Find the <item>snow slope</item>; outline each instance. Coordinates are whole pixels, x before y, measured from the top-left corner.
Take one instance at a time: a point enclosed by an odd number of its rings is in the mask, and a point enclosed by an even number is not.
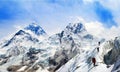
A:
[[[114,40],[110,40],[103,43],[99,46],[99,45],[97,46],[96,44],[96,47],[92,46],[89,46],[90,50],[88,50],[82,53],[83,54],[78,54],[69,61],[58,70],[56,71],[59,72],[119,72],[120,70],[120,64],[119,62],[120,58],[119,60],[120,56],[119,57],[120,53],[119,55],[120,46],[119,48],[120,44],[119,46],[120,42],[120,37],[115,38]],[[95,57],[97,62],[96,61],[96,66],[94,67],[91,61],[92,56],[93,57]],[[99,53],[96,48],[99,47],[100,51],[99,49]]]

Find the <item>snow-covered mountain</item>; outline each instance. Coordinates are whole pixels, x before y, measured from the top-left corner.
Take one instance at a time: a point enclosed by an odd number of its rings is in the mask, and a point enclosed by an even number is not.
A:
[[[61,32],[54,35],[48,37],[47,33],[39,26],[35,24],[31,24],[15,33],[9,40],[5,41],[0,44],[0,52],[1,50],[0,59],[0,71],[3,72],[56,72],[97,72],[102,72],[119,71],[119,55],[120,51],[119,47],[120,43],[120,37],[116,37],[115,40],[104,41],[106,40],[104,39],[100,39],[96,37],[95,37],[86,31],[84,24],[80,23],[68,23],[70,24],[66,26],[64,30],[61,31]],[[96,65],[99,65],[94,67],[91,60],[94,56],[96,59]],[[98,46],[99,48],[99,53],[98,50]]]
[[[50,58],[53,63],[50,64],[53,64],[52,68],[49,69],[54,71],[56,70],[61,66],[63,65],[68,61],[79,53],[80,54],[86,50],[90,48],[88,48],[90,44],[91,45],[95,46],[98,40],[98,39],[88,33],[85,28],[83,24],[81,23],[77,23],[73,24],[71,23],[60,33],[56,34],[56,35],[58,38],[60,43],[60,47],[59,48],[61,49],[57,50],[57,51],[53,57],[51,58]]]
[[[95,47],[91,48],[91,50],[86,51],[81,54],[78,54],[70,60],[64,65],[55,72],[119,72],[120,70],[120,62],[119,64],[120,60],[120,37],[117,37],[113,40],[106,41],[99,46],[99,45]],[[91,61],[94,56],[96,59],[96,65],[94,68],[92,61]],[[99,53],[97,50],[98,46],[99,48]]]
[[[0,50],[1,54],[5,54],[6,52],[7,56],[16,55],[22,54],[26,52],[30,47],[34,47],[38,46],[38,43],[44,39],[46,36],[47,38],[47,35],[45,31],[39,26],[34,24],[31,24],[26,27],[20,30],[17,31],[19,32],[17,32],[9,39],[4,42],[1,43],[0,48],[1,46]]]

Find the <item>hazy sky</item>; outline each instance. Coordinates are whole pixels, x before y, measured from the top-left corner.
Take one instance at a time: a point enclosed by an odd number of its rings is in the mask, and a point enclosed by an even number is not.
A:
[[[35,21],[49,34],[51,35],[52,34],[59,32],[64,29],[66,25],[69,25],[67,24],[76,20],[76,19],[83,18],[86,22],[90,22],[89,27],[93,28],[91,27],[94,26],[99,28],[99,23],[100,24],[101,24],[100,26],[108,29],[114,29],[118,28],[119,29],[120,19],[120,0],[0,0],[0,38],[7,36],[8,36],[8,34],[15,32],[17,27],[27,25]],[[118,30],[115,30],[117,32]],[[102,27],[101,29],[103,29]],[[92,24],[93,23],[95,24]],[[98,23],[98,26],[97,25]]]

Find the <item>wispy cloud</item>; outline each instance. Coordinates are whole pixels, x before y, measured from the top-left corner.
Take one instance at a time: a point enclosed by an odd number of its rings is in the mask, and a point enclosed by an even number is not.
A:
[[[117,25],[115,21],[114,22],[114,17],[111,11],[108,9],[104,7],[98,2],[94,2],[95,12],[98,17],[100,21],[107,24],[106,26],[111,27],[113,25]]]
[[[95,21],[97,22],[89,22],[85,23],[86,28],[89,33],[99,38],[104,38],[108,40],[113,39],[118,36],[120,36],[120,31],[119,33],[120,27],[119,25],[119,27],[113,26],[110,28],[108,28],[104,27],[102,23]]]

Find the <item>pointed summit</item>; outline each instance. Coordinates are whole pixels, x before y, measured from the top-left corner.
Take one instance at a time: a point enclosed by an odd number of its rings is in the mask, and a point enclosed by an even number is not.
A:
[[[67,33],[69,31],[75,34],[82,33],[80,32],[86,31],[86,30],[83,24],[81,23],[70,23],[68,24],[70,25],[66,26],[65,31],[67,30]]]
[[[28,30],[39,36],[42,35],[46,35],[46,32],[41,28],[43,27],[41,27],[35,23],[33,23],[24,28],[26,30]]]

